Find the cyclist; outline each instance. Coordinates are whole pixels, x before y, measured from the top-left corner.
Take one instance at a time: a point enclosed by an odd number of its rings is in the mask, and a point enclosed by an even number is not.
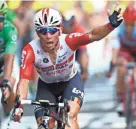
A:
[[[17,37],[17,30],[15,26],[11,23],[9,21],[5,20],[6,10],[7,12],[7,6],[6,2],[4,2],[0,1],[0,84],[1,86],[5,86],[5,84],[10,87],[4,88],[2,88],[2,91],[3,97],[4,95],[6,99],[7,97],[8,104],[6,104],[2,103],[4,107],[5,115],[9,113],[11,109],[14,102],[14,98],[13,100],[14,95],[13,90],[12,91],[15,82],[15,78],[13,74],[12,74],[15,54],[16,50],[17,42],[16,43]],[[11,87],[11,93],[10,95],[9,90]],[[4,98],[4,96],[3,98],[2,96],[2,101]]]
[[[136,61],[136,53],[135,55],[136,49],[136,28],[135,24],[136,20],[136,13],[135,2],[131,2],[125,10],[123,15],[124,17],[124,22],[119,28],[117,37],[119,41],[120,44],[119,47],[115,48],[113,48],[113,56],[111,64],[111,69],[110,67],[109,75],[111,76],[112,73],[114,68],[114,64],[119,63],[126,64],[127,62]],[[117,82],[116,86],[117,92],[118,100],[120,103],[124,102],[126,90],[125,87],[125,81],[124,79],[126,71],[127,70],[125,66],[121,66],[117,68]],[[135,71],[135,75],[136,77],[136,73]]]
[[[56,102],[56,97],[60,96],[60,95],[64,98],[69,100],[69,104],[70,108],[69,114],[70,126],[66,126],[67,129],[80,129],[77,120],[77,116],[80,110],[80,108],[83,102],[84,92],[84,87],[83,89],[82,81],[79,74],[74,66],[75,58],[75,52],[79,47],[101,39],[108,35],[113,29],[120,25],[123,18],[120,12],[121,9],[117,3],[114,13],[110,15],[110,22],[102,26],[98,27],[94,29],[90,32],[84,34],[80,33],[62,34],[62,17],[60,13],[56,10],[49,8],[45,8],[36,13],[34,19],[35,27],[37,34],[39,38],[32,41],[24,47],[22,54],[22,63],[20,71],[20,80],[17,87],[17,95],[19,95],[21,100],[27,98],[28,86],[29,81],[31,74],[31,70],[33,65],[35,66],[38,72],[40,77],[38,83],[38,87],[37,91],[36,100],[42,99],[46,99],[52,102]],[[39,128],[45,128],[41,127],[42,113],[42,108],[36,105],[35,110],[35,115]],[[14,116],[14,121],[20,121],[23,110],[23,105],[20,105],[20,107],[16,109]],[[54,127],[49,127],[52,128]]]

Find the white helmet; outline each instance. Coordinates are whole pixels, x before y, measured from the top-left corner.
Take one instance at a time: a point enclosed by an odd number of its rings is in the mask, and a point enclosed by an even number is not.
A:
[[[56,10],[51,8],[45,8],[36,13],[34,19],[35,29],[38,30],[41,28],[43,28],[53,26],[60,26],[62,22],[62,17],[60,13]]]
[[[6,2],[4,1],[0,1],[0,14],[5,14],[7,11],[8,7]]]

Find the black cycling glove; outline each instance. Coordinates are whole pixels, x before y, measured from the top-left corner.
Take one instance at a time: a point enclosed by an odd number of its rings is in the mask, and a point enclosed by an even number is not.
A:
[[[111,25],[114,27],[118,27],[121,23],[123,20],[117,21],[118,17],[117,16],[121,13],[119,13],[116,11],[115,10],[112,14],[112,15],[109,16],[109,20]]]
[[[11,88],[9,80],[6,79],[2,81],[4,82],[1,83],[1,87],[4,88],[4,87],[9,89],[10,93],[11,92]]]
[[[11,92],[11,88],[9,80],[5,79],[5,81],[4,79],[0,85],[0,88],[8,88],[9,92]],[[7,104],[7,99],[3,94],[2,101],[3,102],[6,104]],[[3,90],[2,91],[3,93]]]

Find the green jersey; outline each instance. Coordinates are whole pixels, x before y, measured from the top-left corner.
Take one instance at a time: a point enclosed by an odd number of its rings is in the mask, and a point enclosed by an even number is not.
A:
[[[10,22],[6,20],[5,19],[3,28],[4,29],[0,30],[0,60],[1,62],[4,58],[3,59],[4,55],[5,54],[14,54],[16,53],[17,43],[17,35],[18,33],[16,27]]]
[[[16,18],[16,13],[12,10],[8,8],[6,14],[6,20],[11,21],[9,22],[13,22]]]

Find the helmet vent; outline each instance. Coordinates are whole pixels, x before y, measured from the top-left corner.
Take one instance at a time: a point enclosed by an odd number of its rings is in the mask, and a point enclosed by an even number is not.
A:
[[[1,10],[4,6],[4,2],[1,7]]]
[[[53,21],[53,16],[52,15],[50,23],[51,22]]]
[[[47,15],[45,13],[44,18],[45,23],[47,23]]]
[[[59,22],[60,21],[55,21],[51,24],[55,24]]]
[[[39,19],[40,24],[42,24],[42,22],[40,18]]]
[[[41,25],[36,23],[35,25],[39,26]]]

